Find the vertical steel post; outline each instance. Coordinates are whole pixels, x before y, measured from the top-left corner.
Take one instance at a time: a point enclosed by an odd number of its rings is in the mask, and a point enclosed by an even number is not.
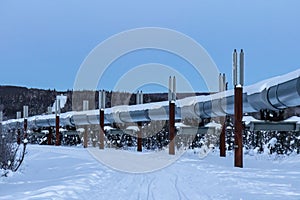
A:
[[[20,145],[21,143],[21,135],[20,137],[21,133],[20,135],[20,130],[18,127],[17,132],[17,144]]]
[[[238,82],[237,77],[237,73],[238,75],[237,68],[237,53],[236,49],[234,49],[233,56],[233,85],[236,86],[237,84],[237,80]]]
[[[170,75],[169,80],[169,84],[168,97],[168,101],[171,101],[172,99],[172,78]]]
[[[102,104],[101,108],[103,108],[104,110],[106,103],[106,94],[105,90],[102,90]]]
[[[219,92],[222,92],[223,90],[223,77],[221,73],[219,73]]]
[[[140,91],[140,96],[139,94],[140,98],[140,102],[138,103],[143,104],[143,100],[144,102],[143,97],[143,93],[144,92]]]
[[[20,126],[17,130],[17,144],[21,144],[21,135]],[[19,119],[21,118],[21,113],[19,110],[16,114],[16,118]]]
[[[238,78],[237,57],[237,53],[235,48],[233,55],[233,71],[234,99],[234,127],[235,125],[234,132],[234,147],[235,153],[234,162],[234,166],[242,168],[243,166],[243,135],[242,137],[243,131],[243,126],[242,122],[243,112],[243,95],[244,73],[244,53],[242,49],[240,54],[239,73],[239,80]]]
[[[87,148],[88,146],[88,125],[85,125],[84,128],[85,129],[83,138],[84,140],[84,148]],[[89,109],[89,101],[87,100],[83,100],[83,111],[85,111]]]
[[[226,157],[226,140],[225,142],[226,136],[226,116],[224,117],[219,117],[220,121],[221,125],[222,123],[222,128],[220,136],[220,157]],[[219,77],[219,92],[222,92],[226,90],[226,79],[225,74],[221,74],[220,72]]]
[[[56,138],[55,145],[58,146],[61,144],[60,137],[59,129],[60,127],[60,120],[59,115],[60,105],[59,100],[58,98],[55,102],[55,113],[56,117],[55,120],[56,118],[55,124]]]
[[[142,152],[142,122],[137,122],[139,130],[138,129],[137,138],[137,150],[138,152]]]
[[[140,104],[140,98],[139,91],[137,91],[136,96],[136,103],[137,105]]]
[[[168,94],[169,106],[169,154],[171,155],[175,155],[175,110],[176,92],[176,80],[174,75],[173,80],[172,79],[171,75],[169,78],[169,90]]]
[[[243,127],[242,123],[243,109],[243,101],[242,97],[243,93],[243,90],[241,85],[239,85],[235,87],[234,92],[235,93],[234,98],[234,110],[235,122],[234,120],[235,128],[234,132],[235,134],[235,140],[234,144],[235,152],[234,166],[242,168],[243,166],[243,146],[242,137]]]
[[[26,117],[24,120],[24,139],[27,138],[27,133],[28,121]]]
[[[86,124],[84,127],[84,134],[83,138],[84,142],[84,148],[87,148],[88,146],[88,127]]]
[[[104,135],[105,137],[104,132],[104,111],[106,98],[106,94],[104,90],[100,90],[102,91],[99,91],[99,113],[100,117],[99,124],[100,122],[99,127],[99,149],[104,149]]]
[[[140,122],[137,122],[138,128],[139,130],[137,132],[137,150],[138,152],[142,152],[142,122],[138,121]],[[138,91],[136,95],[136,104],[143,104],[143,95],[142,91]]]
[[[241,49],[240,56],[240,83],[243,87],[244,83],[244,54],[243,49]]]
[[[220,136],[220,157],[226,157],[226,117],[223,123],[222,130]]]
[[[99,147],[100,149],[104,149],[104,110],[102,107],[100,110],[100,128],[99,143]]]
[[[172,96],[172,100],[176,101],[176,78],[174,75],[173,80]]]
[[[21,112],[19,110],[16,114],[16,118],[19,119],[21,118]]]
[[[223,87],[223,91],[227,90],[226,81],[226,77],[224,72],[223,75],[223,79],[222,77],[223,85],[222,83]]]
[[[28,114],[28,106],[23,106],[23,111],[24,125],[24,138],[27,138],[27,134],[28,120],[27,122]]]
[[[48,145],[52,145],[52,129],[50,126],[48,129],[49,134],[48,132],[47,139],[47,143]]]
[[[56,141],[55,145],[58,146],[61,144],[60,137],[59,129],[60,125],[60,120],[59,115],[56,115],[56,125],[55,129],[56,133]]]
[[[169,142],[170,140],[169,147],[169,154],[171,155],[175,155],[175,102],[172,100],[173,101],[169,101]]]

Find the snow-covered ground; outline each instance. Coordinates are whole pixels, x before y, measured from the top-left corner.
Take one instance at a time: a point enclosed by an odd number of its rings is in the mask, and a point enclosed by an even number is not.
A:
[[[214,152],[203,158],[191,151],[184,154],[170,165],[153,172],[145,173],[130,173],[118,171],[108,167],[100,162],[90,152],[101,151],[97,149],[85,149],[78,147],[64,147],[29,145],[24,163],[19,171],[0,178],[0,199],[6,200],[11,199],[15,200],[22,199],[118,199],[156,199],[160,200],[165,199],[259,199],[300,199],[300,155],[295,155],[283,158],[269,157],[265,155],[244,156],[244,169],[233,168],[233,156],[229,155],[225,158],[221,158]],[[107,149],[100,153],[113,154],[116,150]],[[152,153],[129,152],[141,156]],[[126,159],[123,159],[122,164],[126,165]]]

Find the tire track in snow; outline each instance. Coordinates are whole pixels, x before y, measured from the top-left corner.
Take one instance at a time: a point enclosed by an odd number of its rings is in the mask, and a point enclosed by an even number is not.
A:
[[[177,193],[180,200],[182,199],[178,186],[178,176],[179,175],[175,174],[175,188]]]
[[[149,200],[149,196],[150,192],[151,194],[152,199],[156,199],[154,197],[154,195],[151,189],[152,184],[155,179],[155,177],[151,179],[148,184],[147,191],[147,200]]]
[[[181,188],[178,187],[178,180],[179,178],[177,174],[175,174],[175,188],[178,194],[180,200],[183,199],[189,199],[183,191],[179,189]]]
[[[183,195],[185,199],[188,199],[185,194],[184,195],[182,191],[181,193],[179,186],[178,188],[178,180],[179,178],[177,174],[175,173],[173,174],[169,174],[172,175],[172,178],[169,179],[171,183],[172,184],[169,184],[174,186],[173,189],[174,191],[175,189],[174,193],[176,190],[177,195],[176,195],[179,200],[183,199],[182,197]]]

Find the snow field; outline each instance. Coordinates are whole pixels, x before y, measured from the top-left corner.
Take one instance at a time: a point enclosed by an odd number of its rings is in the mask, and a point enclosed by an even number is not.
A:
[[[129,199],[223,199],[300,199],[300,155],[295,155],[283,158],[273,156],[259,155],[252,156],[244,155],[244,169],[233,168],[233,157],[229,152],[227,158],[220,158],[217,152],[211,152],[207,157],[201,158],[191,149],[168,166],[149,173],[129,173],[115,170],[99,162],[89,151],[101,151],[97,148],[84,149],[80,147],[64,147],[29,145],[25,161],[17,173],[10,173],[8,177],[0,177],[0,199],[7,200],[12,199],[16,200],[23,199]],[[107,153],[107,156],[115,154],[119,150],[105,149],[102,153]],[[137,154],[143,156],[150,153],[126,152],[121,155]]]

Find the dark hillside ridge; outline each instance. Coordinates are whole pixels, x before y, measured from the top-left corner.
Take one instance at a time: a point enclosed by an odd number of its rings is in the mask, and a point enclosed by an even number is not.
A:
[[[29,108],[29,116],[33,116],[33,115],[45,113],[47,111],[47,107],[52,105],[57,95],[61,94],[65,94],[65,92],[58,92],[54,90],[33,89],[29,89],[25,87],[9,86],[0,86],[0,110],[2,110],[4,114],[4,120],[14,118],[16,118],[16,112],[23,111],[23,106],[28,104]]]
[[[14,86],[0,86],[0,111],[3,111],[3,120],[12,119],[16,118],[16,112],[23,111],[23,106],[25,105],[29,106],[29,116],[44,114],[47,112],[47,108],[53,105],[57,95],[63,95],[67,96],[67,102],[65,106],[62,110],[62,112],[72,111],[72,96],[73,92],[71,90],[63,91],[59,91],[48,89],[49,90],[42,89],[30,88]],[[124,92],[118,92],[106,91],[106,107],[109,107],[117,105],[121,105],[125,102],[130,105],[136,104],[135,94]],[[98,91],[83,91],[77,92],[80,100],[78,100],[77,105],[73,105],[74,110],[82,110],[82,100],[89,100],[90,104],[89,109],[94,109],[98,108]],[[144,103],[156,102],[163,101],[167,100],[169,94],[165,93],[151,93],[147,94],[144,94]],[[195,94],[191,93],[178,93],[176,98],[180,99],[191,96],[208,95],[210,94],[206,92],[199,92]],[[96,102],[93,106],[91,102]]]

